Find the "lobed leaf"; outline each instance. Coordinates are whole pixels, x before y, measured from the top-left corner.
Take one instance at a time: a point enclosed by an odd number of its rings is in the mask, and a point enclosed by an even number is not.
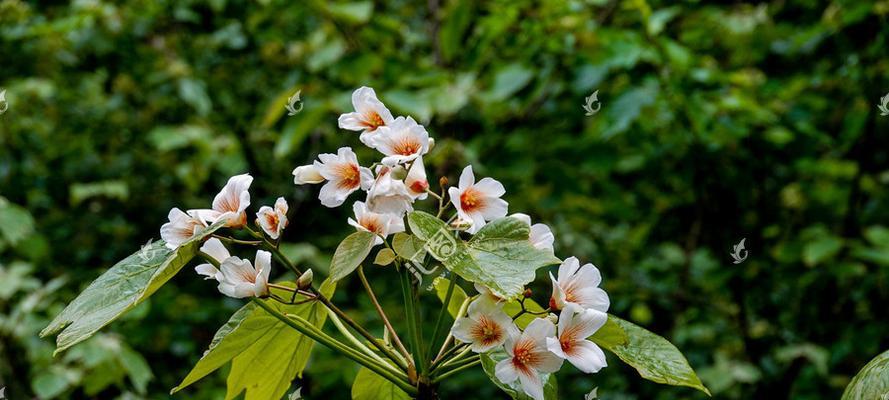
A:
[[[536,269],[561,262],[550,252],[534,248],[529,239],[530,228],[519,219],[508,217],[499,219],[485,225],[468,243],[453,237],[445,222],[425,212],[415,211],[410,214],[408,218],[412,233],[425,242],[425,249],[447,268],[468,281],[478,283],[490,288],[497,295],[504,298],[512,298],[521,294],[525,285],[534,280]]]

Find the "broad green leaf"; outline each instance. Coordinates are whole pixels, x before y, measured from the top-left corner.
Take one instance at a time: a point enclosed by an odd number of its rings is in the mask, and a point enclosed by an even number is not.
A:
[[[496,377],[495,372],[496,364],[502,360],[507,358],[508,354],[502,350],[498,350],[490,353],[480,354],[481,364],[485,373],[495,385],[509,395],[512,399],[519,400],[532,400],[532,398],[524,393],[518,380],[508,384],[503,383]],[[544,400],[558,400],[558,386],[555,374],[541,374],[541,379],[544,383]]]
[[[846,388],[842,396],[841,400],[857,400],[884,399],[889,398],[889,351],[885,351],[866,364],[854,377]]]
[[[705,387],[680,351],[672,344],[664,338],[622,319],[609,315],[608,323],[590,339],[605,349],[610,351],[616,355],[623,361],[636,369],[643,378],[659,383],[677,386],[685,386],[697,389],[710,395],[709,390]],[[621,344],[620,336],[614,327],[608,326],[613,322],[626,333],[626,344]]]
[[[335,252],[331,263],[330,272],[330,278],[334,281],[338,281],[352,273],[366,258],[374,246],[376,235],[370,232],[358,231],[348,236],[340,243]]]
[[[449,313],[453,318],[457,318],[460,309],[467,296],[463,289],[457,285],[455,285],[450,302],[447,308]],[[433,286],[440,301],[443,302],[445,301],[450,283],[450,280],[442,277],[436,277],[433,282]]]
[[[411,398],[408,394],[391,382],[368,369],[362,367],[357,374],[352,386],[352,400],[410,400]]]
[[[192,370],[171,393],[175,393],[223,366],[231,360],[232,366],[227,381],[227,399],[235,398],[246,389],[246,400],[280,399],[286,392],[294,378],[301,375],[308,361],[314,342],[297,331],[288,326],[253,303],[248,303],[234,314],[217,332],[208,349]],[[297,305],[286,305],[271,300],[266,303],[283,313],[299,315],[319,328],[323,327],[327,314],[320,303],[314,302]],[[321,285],[321,292],[326,296],[331,296],[336,285],[328,279]]]
[[[479,283],[491,289],[493,293],[504,298],[513,298],[521,294],[525,285],[534,280],[536,269],[561,262],[550,252],[534,248],[529,240],[530,228],[518,219],[509,217],[498,219],[486,225],[469,241],[465,242],[454,238],[443,221],[427,213],[416,211],[410,214],[408,218],[412,233],[426,242],[425,248],[448,269],[471,282]]]
[[[223,221],[207,228],[174,251],[166,248],[163,241],[153,242],[118,263],[94,281],[76,298],[40,333],[41,338],[59,332],[57,339],[57,354],[86,339],[105,326],[145,300],[177,273],[195,256],[203,239],[223,226]]]
[[[610,349],[619,346],[623,346],[627,344],[629,339],[628,339],[627,334],[617,321],[616,317],[609,314],[607,322],[588,339],[592,340],[595,343],[604,348]]]
[[[396,256],[395,252],[388,248],[384,248],[379,251],[376,256],[374,260],[374,264],[384,266],[391,264],[395,260]]]
[[[410,260],[421,260],[425,255],[424,242],[415,236],[402,232],[394,234],[392,241],[392,246],[398,256]]]

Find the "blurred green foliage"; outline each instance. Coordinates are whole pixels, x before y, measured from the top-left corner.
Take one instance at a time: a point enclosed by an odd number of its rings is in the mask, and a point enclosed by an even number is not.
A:
[[[32,214],[35,234],[2,210],[0,219],[6,244],[0,256],[1,273],[18,277],[0,282],[0,312],[8,318],[45,321],[102,271],[155,236],[170,207],[205,207],[228,176],[249,170],[257,179],[251,192],[257,207],[283,194],[291,203],[291,224],[284,236],[289,254],[323,273],[333,248],[350,230],[345,223],[350,208],[324,210],[316,201],[317,188],[295,188],[289,171],[343,145],[353,145],[365,161],[376,157],[350,133],[336,129],[336,116],[350,108],[349,95],[356,86],[372,86],[396,114],[413,114],[438,141],[434,155],[426,162],[432,176],[456,177],[464,164],[504,182],[512,212],[526,212],[554,228],[557,254],[594,262],[602,271],[614,313],[665,336],[680,348],[719,398],[836,398],[858,369],[889,346],[889,135],[889,117],[880,117],[875,104],[889,87],[889,1],[768,1],[755,4],[632,0],[622,1],[434,0],[348,3],[214,0],[44,3],[0,0],[0,85],[8,91],[9,110],[0,117],[0,193]],[[122,351],[112,358],[100,351],[105,339],[143,354],[153,373],[150,382],[140,367],[114,369],[112,383],[67,380],[58,397],[132,398],[146,382],[148,397],[164,398],[200,356],[216,330],[240,304],[185,270],[145,305],[95,340],[50,361],[51,344],[26,331],[1,331],[0,384],[48,398],[46,376],[60,369],[86,376],[97,367],[88,355],[98,351],[105,366],[128,362]],[[604,398],[701,398],[701,393],[644,382],[614,358],[597,375],[560,374],[561,396],[576,399],[597,385]],[[302,390],[310,398],[345,397],[356,370],[317,345]],[[443,398],[500,396],[481,371],[463,374],[443,386]],[[350,280],[334,299],[371,326],[380,327],[358,284]],[[223,397],[224,374],[204,379],[179,396],[204,400]],[[391,272],[374,266],[367,273],[383,293],[398,292]],[[297,116],[286,117],[283,104],[299,88],[306,107]],[[598,89],[603,109],[593,117],[583,116],[583,98]],[[731,246],[746,236],[749,259],[732,265]],[[22,301],[45,291],[41,305],[21,308]],[[542,274],[535,296],[544,301],[548,287]],[[399,310],[399,296],[385,296],[384,306]],[[437,310],[431,295],[426,310]]]

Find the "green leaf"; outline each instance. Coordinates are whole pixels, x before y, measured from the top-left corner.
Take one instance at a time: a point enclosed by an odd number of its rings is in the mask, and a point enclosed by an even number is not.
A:
[[[352,386],[352,400],[410,400],[411,398],[408,394],[391,382],[368,369],[362,367],[357,374]]]
[[[376,256],[374,260],[374,264],[384,266],[391,264],[395,260],[396,256],[395,252],[388,248],[384,248],[379,251]]]
[[[545,310],[541,306],[532,299],[525,299],[524,305],[526,310],[536,314],[527,313],[523,314],[514,321],[519,328],[523,329],[533,321],[536,317],[543,317],[546,315],[540,314]],[[505,304],[503,310],[506,313],[511,317],[517,315],[522,309],[521,303],[517,299],[513,299]]]
[[[348,236],[340,243],[335,252],[331,263],[330,272],[330,278],[334,281],[338,281],[352,273],[366,258],[374,246],[376,235],[370,232],[358,231]]]
[[[531,81],[534,76],[534,71],[526,66],[519,63],[512,63],[499,68],[494,76],[492,86],[485,92],[481,96],[484,101],[491,103],[503,101],[511,96],[526,86]]]
[[[207,228],[174,251],[166,248],[163,241],[151,243],[118,263],[94,281],[76,298],[40,333],[41,338],[59,332],[57,339],[57,354],[86,339],[102,328],[145,300],[177,273],[195,256],[203,239],[223,226],[223,221]]]
[[[392,246],[398,256],[410,260],[421,260],[425,255],[424,242],[415,236],[402,232],[394,234],[392,241]]]
[[[468,296],[460,286],[455,286],[450,301],[447,308],[449,313],[453,318],[457,318],[462,305]],[[450,281],[448,279],[441,277],[436,277],[433,281],[433,286],[440,301],[444,302],[446,298]]]
[[[532,398],[523,392],[518,380],[509,384],[505,384],[499,381],[495,375],[495,370],[496,364],[502,360],[507,358],[508,354],[502,350],[498,350],[490,353],[480,354],[481,363],[484,371],[491,381],[499,388],[509,395],[512,399],[519,400],[531,400]],[[558,386],[555,374],[541,374],[541,379],[544,383],[544,400],[558,400]]]
[[[327,3],[326,6],[329,13],[337,19],[354,24],[366,23],[371,18],[373,11],[373,3],[370,1],[359,1],[361,2],[339,3]]]
[[[5,198],[0,195],[0,236],[12,246],[32,233],[34,229],[34,219],[25,209],[15,204],[10,202]]]
[[[626,332],[617,321],[617,318],[609,314],[607,322],[588,339],[592,340],[595,343],[604,348],[611,349],[618,346],[623,346],[627,344],[629,339]]]
[[[859,400],[882,399],[889,397],[889,351],[885,351],[866,364],[853,378],[843,393],[841,400]]]
[[[709,395],[709,390],[705,387],[680,351],[667,340],[634,324],[609,314],[608,323],[590,338],[600,346],[616,355],[623,361],[636,369],[643,378],[659,383],[677,386],[685,386],[697,389]],[[625,332],[627,341],[623,344],[619,334],[614,326],[610,326],[612,322]]]
[[[246,390],[246,400],[280,399],[286,392],[294,378],[301,375],[308,361],[314,341],[288,326],[253,303],[248,303],[234,314],[217,332],[208,349],[192,370],[171,393],[175,393],[223,366],[231,360],[232,366],[227,381],[228,388],[226,399],[232,399]],[[271,300],[266,303],[283,313],[299,315],[320,329],[324,324],[327,314],[320,303],[314,302],[297,305],[286,305]],[[332,296],[335,286],[332,281],[328,280],[322,284],[320,291],[326,296]]]
[[[803,261],[808,266],[814,266],[834,256],[842,249],[843,243],[842,239],[832,236],[822,236],[815,240],[806,244],[803,250]]]
[[[526,224],[515,218],[507,217],[496,220],[486,225],[468,242],[456,239],[452,235],[445,222],[427,213],[416,211],[410,214],[408,218],[412,233],[426,242],[424,248],[447,268],[470,282],[479,283],[491,289],[493,293],[504,298],[513,298],[521,294],[525,285],[534,280],[536,269],[561,262],[551,252],[534,248],[529,239],[530,229]]]

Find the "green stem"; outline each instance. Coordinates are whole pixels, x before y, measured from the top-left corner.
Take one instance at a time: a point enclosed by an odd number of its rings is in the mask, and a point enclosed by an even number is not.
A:
[[[439,333],[444,316],[448,311],[449,305],[456,286],[457,277],[455,275],[451,277],[445,298],[438,316],[436,322],[431,339],[429,348],[427,353],[431,354],[438,339]]]
[[[394,328],[391,324],[386,314],[377,299],[363,271],[363,267],[359,266],[357,270],[358,275],[370,298],[392,339],[396,345],[398,350],[400,351],[405,358],[409,358],[410,356],[403,344]]]
[[[368,348],[359,340],[353,335],[347,329],[333,311],[327,310],[331,321],[340,333],[359,350],[364,354],[390,369],[394,372],[399,372],[392,365],[388,363]]]
[[[407,269],[399,265],[400,272],[402,293],[406,310],[405,311],[412,353],[414,360],[414,365],[418,367],[418,371],[421,375],[425,375],[426,366],[423,360],[421,338],[419,331],[419,323],[412,294],[413,290],[410,274]]]
[[[463,357],[456,361],[450,361],[439,368],[434,372],[434,375],[440,375],[449,371],[471,363],[474,361],[479,359],[479,356],[473,353],[470,357]]]
[[[471,362],[461,366],[453,369],[440,375],[433,380],[433,385],[451,376],[464,370],[475,366],[481,363],[481,359],[476,359]]]
[[[377,348],[381,352],[394,362],[403,370],[407,371],[407,366],[401,358],[384,345],[380,343],[376,338],[337,307],[325,296],[317,290],[313,288],[308,288],[311,292],[315,294],[317,300],[324,304],[327,308],[335,313],[350,327],[360,334]],[[264,238],[264,236],[253,230],[248,227],[245,227],[253,236],[264,240],[263,247],[272,252],[276,257],[299,277],[303,274],[276,246]]]
[[[266,311],[284,323],[308,337],[349,358],[376,373],[394,384],[411,395],[417,395],[417,389],[406,381],[407,377],[402,374],[397,375],[393,373],[388,369],[382,366],[376,361],[352,349],[332,338],[316,328],[304,319],[298,316],[292,315],[288,317],[259,299],[253,298],[252,300]]]

